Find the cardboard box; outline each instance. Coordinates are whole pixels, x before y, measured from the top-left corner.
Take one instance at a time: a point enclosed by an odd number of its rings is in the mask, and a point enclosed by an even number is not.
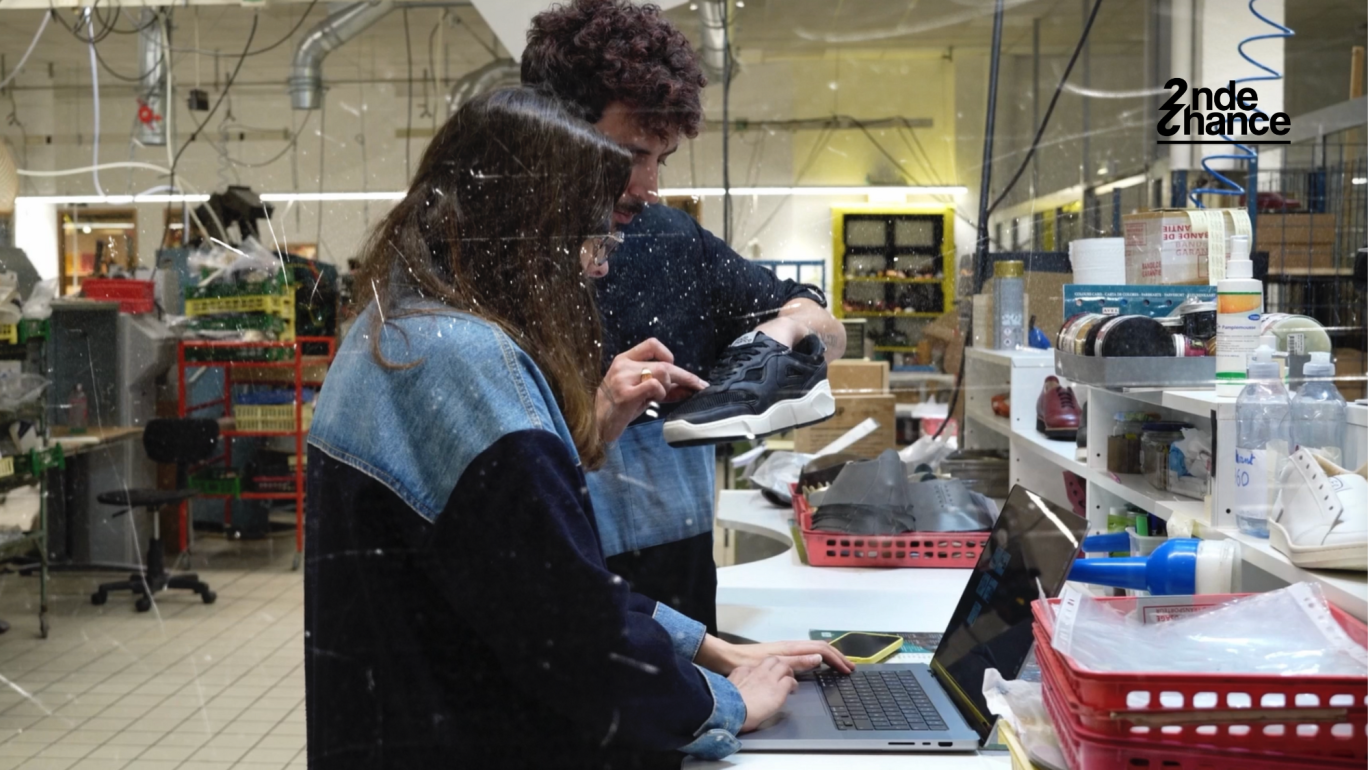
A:
[[[828,363],[828,378],[833,394],[845,393],[878,394],[887,393],[889,389],[889,363],[885,361],[872,361],[839,359]]]
[[[896,447],[895,397],[891,394],[878,395],[840,395],[836,397],[836,414],[824,423],[794,430],[794,451],[805,453],[817,451],[839,438],[849,430],[871,417],[880,425],[873,433],[856,443],[846,451],[862,457],[875,458],[884,450]]]
[[[1336,387],[1346,399],[1351,402],[1365,397],[1365,380],[1368,376],[1368,365],[1363,351],[1350,348],[1342,348],[1333,350],[1333,355],[1336,368]]]
[[[1294,275],[1311,271],[1330,271],[1335,265],[1335,248],[1333,244],[1316,244],[1292,243],[1284,244],[1260,240],[1256,247],[1260,251],[1267,251],[1269,255],[1268,270],[1270,274],[1289,274]]]
[[[1186,210],[1159,210],[1123,215],[1126,281],[1130,285],[1156,284],[1169,285],[1205,285],[1209,283],[1208,248],[1208,234],[1194,232]]]
[[[1335,218],[1333,214],[1289,213],[1285,214],[1260,214],[1256,219],[1257,249],[1261,250],[1274,245],[1305,246],[1316,244],[1334,244],[1336,235]]]

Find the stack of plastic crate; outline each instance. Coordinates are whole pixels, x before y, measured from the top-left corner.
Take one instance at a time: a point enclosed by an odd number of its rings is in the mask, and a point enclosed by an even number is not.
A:
[[[274,333],[279,341],[293,340],[295,333],[295,304],[293,287],[288,281],[285,273],[281,272],[271,279],[261,282],[225,282],[185,288],[185,314],[195,319],[190,327],[218,330],[235,329],[244,331],[255,330]]]
[[[1035,649],[1041,672],[1044,699],[1070,770],[1133,770],[1140,767],[1169,770],[1344,770],[1368,767],[1368,677],[1225,674],[1096,672],[1052,648],[1054,611],[1060,600],[1052,599],[1049,607],[1038,601],[1033,604]],[[1334,618],[1355,643],[1368,643],[1368,626],[1333,607]],[[1124,613],[1135,609],[1136,597],[1100,598]],[[1220,603],[1234,596],[1202,596],[1203,603]]]

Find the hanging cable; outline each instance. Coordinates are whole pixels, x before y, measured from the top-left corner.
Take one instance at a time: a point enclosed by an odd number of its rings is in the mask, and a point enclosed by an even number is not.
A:
[[[403,15],[404,34],[407,66],[406,83],[407,99],[405,142],[405,180],[409,180],[411,176],[411,143],[413,99],[413,70],[412,51],[410,35],[408,9],[404,7]]]
[[[290,41],[307,19],[311,11],[317,4],[318,0],[311,0],[304,10],[300,17],[287,33],[276,41],[264,47],[232,56],[243,57],[252,57],[269,52]],[[171,47],[169,50],[175,53],[194,53],[218,58],[224,56],[221,52],[201,49],[197,47],[187,48],[181,48]]]
[[[43,34],[51,18],[51,13],[44,15],[38,29],[25,52],[12,73],[0,81],[0,90],[3,90],[22,70],[29,57],[32,53]]]
[[[1200,196],[1205,194],[1226,195],[1246,195],[1246,188],[1235,182],[1212,166],[1211,162],[1217,160],[1233,160],[1247,163],[1258,158],[1252,146],[1238,143],[1229,136],[1221,133],[1222,139],[1233,144],[1240,152],[1236,154],[1215,154],[1205,156],[1200,163],[1203,170],[1225,186],[1196,188],[1189,193],[1189,198],[1197,208],[1206,208]],[[1256,0],[1249,0],[1248,9],[1258,19],[1278,31],[1271,33],[1246,37],[1237,46],[1237,52],[1247,62],[1267,74],[1250,76],[1234,80],[1235,85],[1251,82],[1281,80],[1282,74],[1252,58],[1245,52],[1244,47],[1249,43],[1262,40],[1287,38],[1295,35],[1294,31],[1262,15],[1255,7]],[[1256,105],[1253,111],[1258,114],[1268,115]],[[1251,182],[1256,184],[1257,180],[1247,180],[1247,184]]]
[[[92,40],[89,44],[89,53],[92,81],[93,109],[93,137],[91,174],[96,192],[100,195],[105,194],[100,182],[99,174],[100,110],[98,71],[95,49],[93,26],[93,13],[91,9],[87,9],[86,16],[87,26],[91,33]]]
[[[184,153],[197,139],[204,128],[216,113],[230,92],[247,58],[245,54],[249,50],[258,28],[259,20],[259,12],[254,12],[248,37],[243,49],[244,53],[239,59],[233,70],[225,82],[224,89],[202,121],[198,123],[185,143],[172,155],[169,173],[173,185],[177,183],[176,171],[180,159]],[[170,229],[169,213],[171,208],[168,202],[167,209],[167,222],[161,242],[165,243]],[[168,138],[168,153],[170,153],[171,138]]]
[[[729,34],[729,8],[730,0],[721,0],[724,56],[723,75],[723,97],[722,158],[724,233],[723,242],[730,246],[732,225],[732,202],[729,167],[729,148],[730,130],[729,111],[730,87],[732,68],[732,53]]]
[[[165,174],[171,173],[168,168],[149,163],[134,161],[122,161],[118,162],[111,162],[76,168],[56,170],[40,170],[18,169],[18,174],[22,176],[35,177],[56,177],[89,173],[101,170],[120,168],[130,168],[150,170]]]
[[[1028,167],[1037,150],[1068,79],[1083,50],[1103,0],[1096,0],[1071,57],[1061,77],[1026,155],[1018,168],[1005,187],[987,209],[987,214],[991,215],[1008,195]]]

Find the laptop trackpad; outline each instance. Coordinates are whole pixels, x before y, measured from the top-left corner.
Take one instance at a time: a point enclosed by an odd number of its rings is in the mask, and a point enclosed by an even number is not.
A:
[[[788,699],[780,712],[765,722],[754,732],[740,736],[744,748],[747,741],[823,737],[840,737],[826,708],[822,694],[814,680],[799,680],[798,690]]]

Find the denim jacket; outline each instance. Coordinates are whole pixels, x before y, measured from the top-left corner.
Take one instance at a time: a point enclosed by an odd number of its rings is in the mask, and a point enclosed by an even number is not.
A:
[[[703,625],[630,591],[604,564],[585,479],[567,426],[545,379],[529,356],[493,324],[450,310],[391,319],[381,329],[383,359],[406,368],[384,368],[371,355],[372,320],[378,312],[373,305],[363,313],[340,349],[318,399],[310,435],[309,558],[305,569],[311,763],[317,736],[320,758],[365,731],[407,745],[428,739],[455,749],[495,738],[458,723],[487,717],[466,704],[468,682],[456,693],[438,683],[447,670],[464,661],[446,659],[452,645],[470,647],[462,654],[498,660],[498,670],[479,679],[490,687],[475,703],[492,704],[509,723],[535,718],[547,734],[572,746],[594,724],[606,731],[601,747],[654,751],[676,750],[702,758],[719,758],[734,752],[746,708],[729,680],[691,663],[704,637]],[[374,715],[411,709],[416,701],[453,713],[456,737],[395,735],[398,720]],[[412,656],[399,665],[375,652],[394,641]],[[322,715],[344,703],[358,713],[327,724]],[[427,631],[434,624],[463,631],[443,635],[437,650]],[[380,642],[348,648],[372,626]],[[388,671],[394,680],[375,689],[375,671]],[[360,590],[374,598],[364,604],[346,599]],[[393,569],[370,571],[381,560],[394,560]],[[534,682],[538,697],[523,696],[527,682]],[[372,682],[363,692],[348,688],[357,681]],[[505,649],[524,649],[521,655],[499,656]],[[405,629],[417,617],[422,628]]]

